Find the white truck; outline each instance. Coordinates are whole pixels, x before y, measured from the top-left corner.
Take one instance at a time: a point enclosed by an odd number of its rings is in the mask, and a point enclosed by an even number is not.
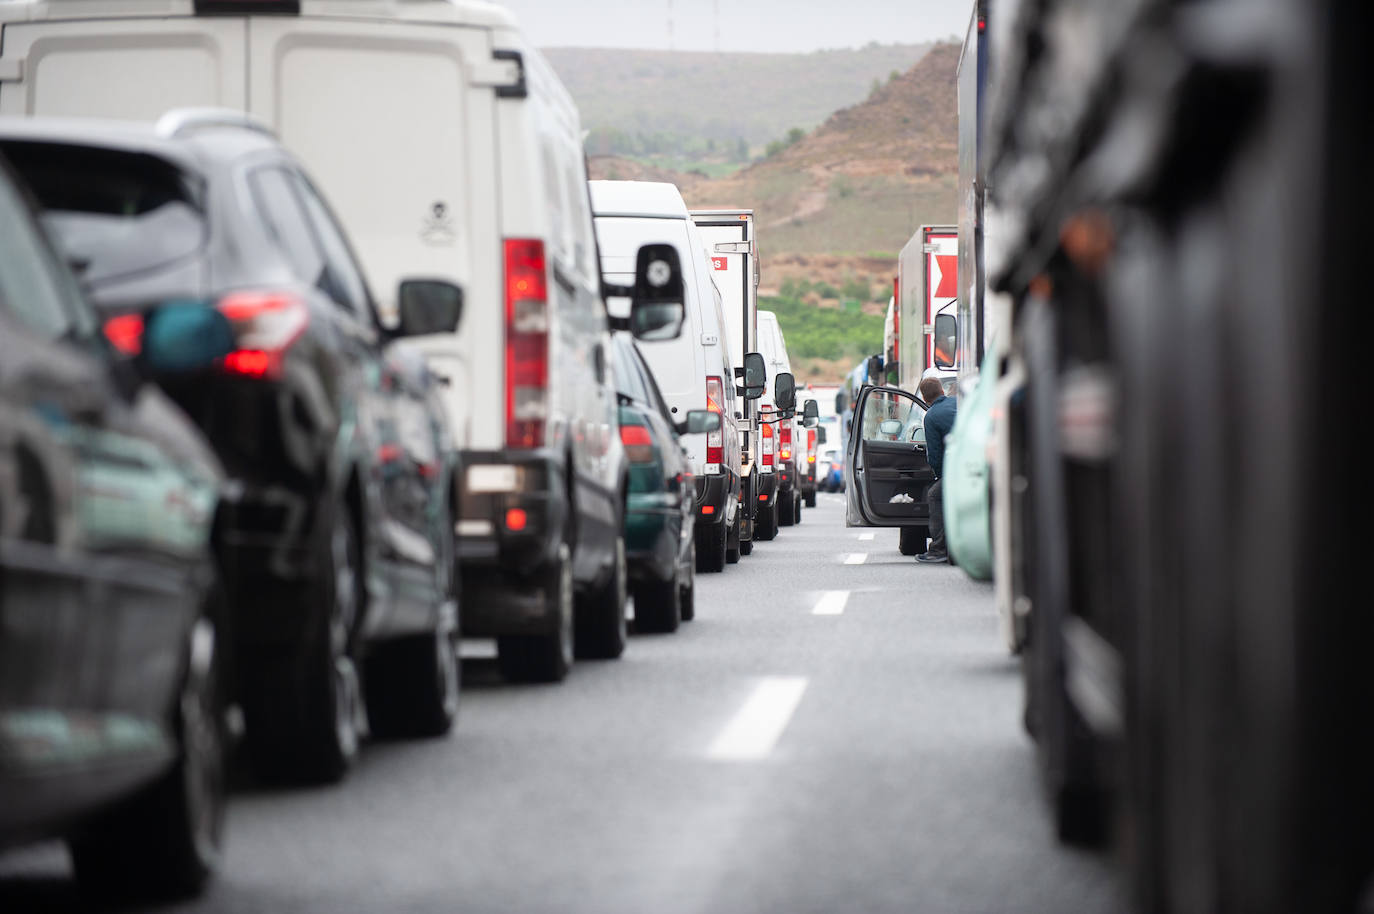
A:
[[[730,358],[738,386],[743,384],[745,355],[758,350],[757,293],[760,276],[755,235],[754,212],[748,209],[691,210],[691,215],[706,243],[716,282],[721,294],[731,350]],[[752,551],[755,523],[761,509],[766,516],[775,509],[778,483],[772,467],[763,465],[759,448],[773,445],[772,438],[764,442],[760,433],[758,404],[751,400],[742,400],[744,406],[738,419],[741,454],[742,500],[749,508],[744,514],[740,528],[740,552],[746,555]]]
[[[933,369],[945,385],[947,393],[952,391],[959,369],[957,357],[958,325],[958,227],[951,225],[922,225],[913,235],[899,254],[896,295],[895,324],[898,341],[896,348],[899,363],[897,382],[902,389],[915,392],[924,374]]]

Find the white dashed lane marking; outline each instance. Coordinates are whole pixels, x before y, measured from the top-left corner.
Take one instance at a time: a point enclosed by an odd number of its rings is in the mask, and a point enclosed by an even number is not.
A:
[[[868,553],[852,553],[847,555],[844,561],[845,565],[855,565],[864,564],[867,558]]]
[[[768,756],[788,724],[807,686],[806,677],[766,677],[759,682],[749,697],[721,731],[708,749],[708,757],[716,760],[731,761],[759,760]]]
[[[839,615],[843,613],[849,596],[849,591],[830,591],[822,594],[812,610],[812,614],[819,615]]]

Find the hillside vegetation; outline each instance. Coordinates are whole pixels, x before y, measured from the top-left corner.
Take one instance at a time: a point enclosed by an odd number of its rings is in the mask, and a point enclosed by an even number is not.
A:
[[[591,157],[592,177],[626,180],[670,180],[678,185],[690,208],[752,208],[755,212],[761,258],[761,307],[777,311],[798,376],[806,380],[833,380],[860,358],[881,349],[883,320],[899,251],[921,224],[953,224],[957,217],[957,125],[956,80],[960,46],[948,43],[933,45],[913,67],[875,88],[865,100],[833,112],[817,127],[775,148],[773,154],[723,177],[678,173],[628,157]]]

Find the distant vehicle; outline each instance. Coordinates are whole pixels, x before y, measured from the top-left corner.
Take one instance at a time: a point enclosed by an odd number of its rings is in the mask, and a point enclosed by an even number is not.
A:
[[[234,639],[234,691],[247,716],[249,745],[263,770],[307,780],[332,781],[342,776],[356,755],[363,720],[381,734],[440,735],[456,716],[459,690],[453,544],[455,454],[432,378],[388,346],[393,339],[458,322],[460,295],[453,285],[428,279],[402,282],[402,328],[381,329],[366,281],[331,210],[300,166],[265,129],[237,113],[172,111],[156,125],[0,118],[0,149],[30,184],[66,257],[76,263],[115,344],[131,358],[142,350],[146,302],[187,299],[227,317],[236,345],[212,376],[156,375],[160,384],[203,429],[231,478],[219,520]]]
[[[724,430],[684,438],[695,483],[695,550],[698,571],[717,572],[752,548],[752,541],[740,537],[746,511],[741,508],[741,472],[740,429],[747,426],[740,417],[745,401],[737,395],[733,365],[741,363],[731,354],[731,333],[740,334],[740,327],[728,325],[703,238],[689,215],[678,189],[672,184],[651,182],[591,181],[590,186],[603,274],[611,282],[623,283],[631,281],[638,247],[649,240],[673,243],[684,265],[686,321],[683,334],[672,340],[639,343],[636,347],[648,364],[677,424],[693,409],[708,408],[722,415]],[[613,312],[619,300],[611,301]]]
[[[717,285],[721,292],[737,385],[744,374],[744,357],[758,350],[757,294],[760,277],[754,212],[748,209],[692,210],[691,215],[706,243]],[[766,466],[762,458],[766,449],[776,452],[776,442],[759,424],[760,405],[746,401],[741,411],[740,440],[743,505],[748,506],[741,527],[741,543],[768,538],[755,535],[755,523],[760,509],[771,513],[776,502],[778,481],[770,460]]]
[[[714,430],[718,435],[722,424],[721,413],[700,408],[687,411],[678,422],[656,384],[653,373],[627,333],[614,335],[614,371],[619,402],[620,434],[631,470],[626,519],[626,542],[636,630],[647,632],[676,631],[681,621],[692,620],[695,610],[694,510],[695,484],[689,457],[678,435],[700,436]]]
[[[360,0],[343,9],[329,0],[266,0],[254,3],[194,0],[170,7],[160,0],[91,0],[72,18],[65,6],[21,0],[0,5],[0,113],[35,115],[63,113],[152,121],[172,106],[193,104],[247,111],[278,132],[316,176],[358,246],[360,259],[383,293],[377,307],[385,328],[401,320],[400,280],[425,276],[463,290],[466,319],[415,340],[441,384],[450,428],[462,451],[463,471],[457,481],[457,544],[467,608],[462,618],[463,635],[496,638],[500,670],[515,680],[560,680],[574,657],[618,657],[625,647],[626,574],[623,533],[627,475],[607,357],[610,341],[590,209],[579,115],[571,96],[507,10],[491,3]],[[110,60],[126,61],[111,92]]]
[[[801,521],[803,498],[799,481],[799,455],[803,455],[803,430],[799,415],[789,419],[771,421],[773,470],[777,477],[778,489],[774,505],[770,507],[760,501],[761,526],[791,526]],[[775,404],[770,394],[774,390],[777,374],[781,372],[791,374],[791,365],[781,329],[774,312],[758,311],[759,350],[768,366],[768,391],[759,402],[761,415],[775,414]],[[763,461],[767,468],[767,455]]]
[[[941,378],[947,393],[952,393],[958,370],[958,332],[957,308],[959,297],[958,256],[958,226],[924,225],[918,228],[899,254],[894,323],[899,329],[899,376],[896,386],[909,391],[916,391],[921,379],[929,373]]]
[[[150,371],[200,376],[233,349],[232,331],[224,314],[195,306],[168,303],[147,312],[142,352],[135,363],[119,360],[102,336],[99,319],[41,232],[0,156],[0,620],[0,846],[65,836],[77,880],[97,894],[179,896],[198,894],[212,875],[222,841],[225,783],[222,677],[227,632],[222,573],[211,550],[218,509],[223,471],[192,422],[145,378]]]
[[[820,451],[817,458],[817,483],[819,490],[827,492],[844,492],[843,473],[843,452],[839,445],[826,444]]]

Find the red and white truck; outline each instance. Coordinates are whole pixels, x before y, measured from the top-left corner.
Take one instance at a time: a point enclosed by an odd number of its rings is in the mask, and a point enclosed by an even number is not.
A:
[[[897,382],[902,389],[916,391],[922,376],[932,368],[950,391],[957,377],[958,237],[957,225],[922,225],[911,237],[899,255],[895,294],[894,331],[897,341],[895,349],[898,361]],[[885,373],[891,375],[890,360]]]

